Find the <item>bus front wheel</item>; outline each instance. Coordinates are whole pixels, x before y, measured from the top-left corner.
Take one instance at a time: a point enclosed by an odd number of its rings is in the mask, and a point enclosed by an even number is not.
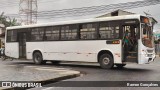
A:
[[[38,65],[43,64],[47,61],[43,61],[43,58],[41,53],[39,52],[35,52],[33,55],[33,59],[34,63]]]
[[[112,56],[109,54],[102,54],[99,59],[99,61],[101,68],[108,69],[112,68],[114,66],[114,62]]]

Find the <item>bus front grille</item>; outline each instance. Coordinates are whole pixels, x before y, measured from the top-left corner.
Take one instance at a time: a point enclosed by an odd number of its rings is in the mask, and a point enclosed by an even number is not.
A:
[[[147,50],[148,53],[153,53],[153,50]]]

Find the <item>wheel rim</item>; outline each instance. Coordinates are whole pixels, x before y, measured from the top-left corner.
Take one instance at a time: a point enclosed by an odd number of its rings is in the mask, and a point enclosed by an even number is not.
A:
[[[110,60],[108,57],[106,57],[103,59],[103,63],[106,65],[109,64]]]
[[[38,62],[40,61],[40,56],[38,55],[35,56],[35,61]]]

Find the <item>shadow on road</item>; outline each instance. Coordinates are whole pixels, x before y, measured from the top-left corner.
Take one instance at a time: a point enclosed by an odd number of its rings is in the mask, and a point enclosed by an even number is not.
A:
[[[62,63],[55,65],[54,65],[51,63],[47,63],[44,65],[36,65],[32,62],[28,61],[25,61],[21,62],[13,62],[8,64],[17,65],[22,65],[22,64],[26,66],[28,65],[39,66],[44,66],[49,67],[54,66],[58,67],[69,68],[78,69],[78,68],[86,70],[85,69],[99,70],[110,71],[116,71],[131,72],[139,72],[143,73],[144,72],[148,72],[152,71],[152,70],[148,68],[138,67],[135,65],[134,67],[132,66],[133,67],[127,66],[123,68],[114,67],[111,69],[102,69],[99,65],[95,65],[89,64],[90,65],[86,64],[82,64],[84,63],[79,64],[75,63],[77,64],[73,63],[74,64],[70,63],[68,63],[64,62],[66,63]]]
[[[133,68],[129,67],[119,68],[115,67],[111,70],[115,70],[116,71],[117,70],[130,72],[139,72],[143,73],[144,72],[148,72],[153,71],[151,69],[139,68],[137,67]]]

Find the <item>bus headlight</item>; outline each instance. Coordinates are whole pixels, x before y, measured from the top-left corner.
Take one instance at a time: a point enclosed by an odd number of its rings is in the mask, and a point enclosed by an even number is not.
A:
[[[144,50],[142,50],[142,54],[145,54],[147,57],[147,52]]]

